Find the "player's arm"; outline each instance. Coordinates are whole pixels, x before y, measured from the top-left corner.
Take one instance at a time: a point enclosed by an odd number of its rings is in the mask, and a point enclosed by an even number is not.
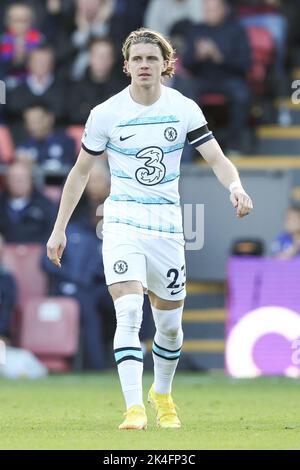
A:
[[[224,154],[216,139],[213,138],[200,145],[196,148],[202,156],[212,168],[219,181],[230,191],[230,199],[233,205],[237,210],[237,217],[241,218],[250,213],[253,208],[252,200],[245,191],[240,180],[238,172],[236,168],[228,158]]]
[[[66,245],[66,239],[65,230],[72,214],[79,201],[88,181],[90,171],[97,157],[88,153],[83,149],[81,149],[77,160],[70,172],[68,176],[63,190],[59,209],[56,221],[51,235],[47,244],[47,256],[56,266],[61,267],[60,260]]]

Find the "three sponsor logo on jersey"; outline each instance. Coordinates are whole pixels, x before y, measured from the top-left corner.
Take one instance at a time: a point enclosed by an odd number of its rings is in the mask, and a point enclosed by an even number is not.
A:
[[[155,146],[150,146],[141,150],[136,154],[136,158],[145,160],[144,165],[136,170],[135,175],[138,182],[146,186],[153,186],[160,183],[166,175],[166,168],[163,162],[164,154],[163,150],[159,147]],[[177,130],[173,127],[167,127],[164,131],[164,136],[167,141],[172,142],[176,140],[178,135]],[[121,142],[125,141],[135,136],[136,134],[125,136],[123,135],[119,137]]]

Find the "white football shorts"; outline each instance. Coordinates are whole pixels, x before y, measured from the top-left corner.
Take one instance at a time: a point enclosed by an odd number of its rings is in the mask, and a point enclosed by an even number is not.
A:
[[[151,291],[162,299],[175,301],[184,299],[186,295],[186,278],[185,265],[184,240],[165,238],[158,238],[133,232],[127,233],[103,231],[103,259],[106,282],[108,286],[119,282],[130,281],[140,281],[146,291]]]

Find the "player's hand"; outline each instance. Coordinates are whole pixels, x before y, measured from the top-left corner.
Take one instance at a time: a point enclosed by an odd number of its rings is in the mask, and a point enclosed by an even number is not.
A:
[[[251,212],[253,208],[253,204],[251,199],[245,191],[241,188],[232,191],[230,195],[230,199],[233,205],[237,210],[236,214],[238,218],[241,218],[247,215]]]
[[[61,259],[64,249],[65,249],[67,240],[64,232],[55,232],[53,231],[48,241],[47,246],[47,255],[51,262],[56,266],[61,268]]]

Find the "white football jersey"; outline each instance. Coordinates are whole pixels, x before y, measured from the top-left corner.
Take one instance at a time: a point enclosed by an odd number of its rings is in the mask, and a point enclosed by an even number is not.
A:
[[[104,230],[123,231],[126,229],[159,236],[183,239],[182,218],[178,188],[178,182],[180,174],[180,161],[183,148],[187,137],[190,144],[198,146],[214,137],[207,127],[207,123],[201,110],[197,104],[174,89],[163,86],[161,96],[155,103],[149,106],[141,105],[133,100],[128,87],[103,103],[93,108],[87,121],[82,142],[83,149],[92,155],[99,155],[105,150],[107,151],[111,177],[111,192],[104,205]]]

